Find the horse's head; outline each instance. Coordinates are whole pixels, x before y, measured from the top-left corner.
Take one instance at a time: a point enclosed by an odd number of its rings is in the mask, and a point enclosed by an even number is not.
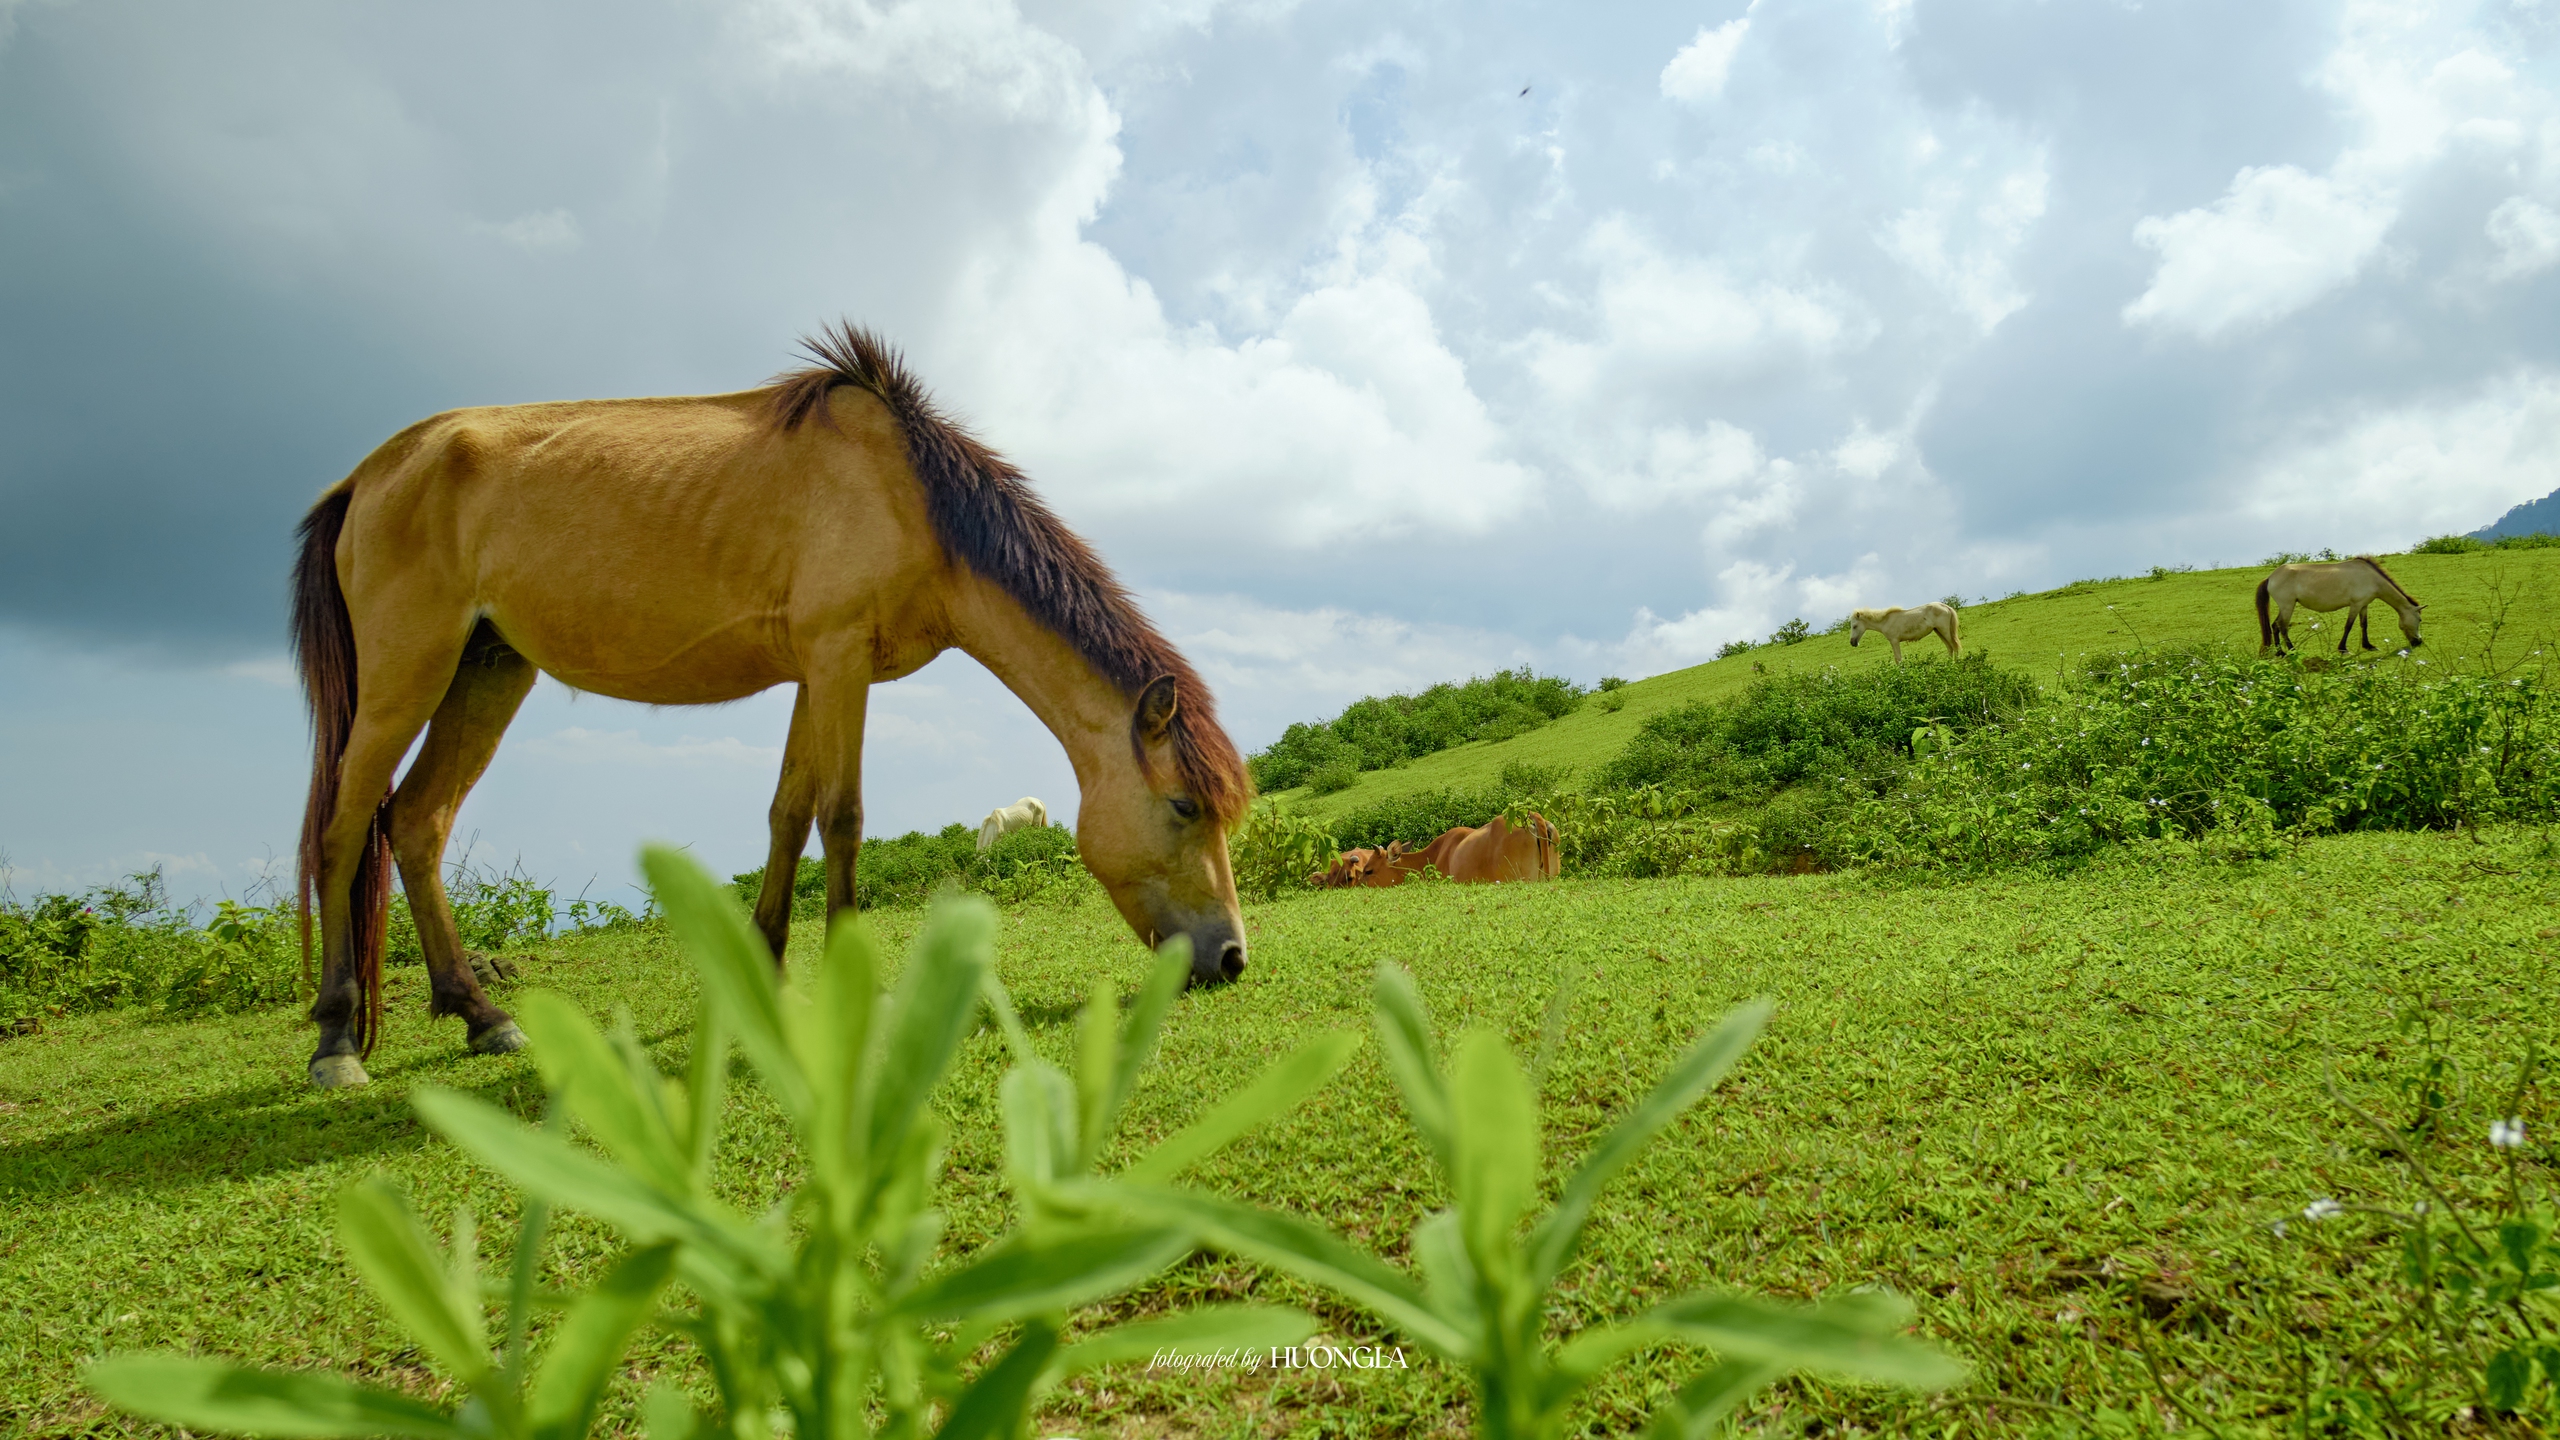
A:
[[[1851,619],[1850,643],[1854,648],[1858,645],[1867,626],[1867,622],[1863,613],[1853,612]]]
[[[2418,602],[2411,600],[2406,603],[2405,609],[2394,609],[2406,644],[2406,648],[2413,651],[2423,644],[2420,632],[2423,608]]]
[[[1135,750],[1114,745],[1101,748],[1113,759],[1080,775],[1083,795],[1077,824],[1079,853],[1129,925],[1151,948],[1179,934],[1191,940],[1193,985],[1216,985],[1235,979],[1246,967],[1246,945],[1223,826],[1213,808],[1187,793],[1175,750],[1176,682],[1168,675],[1149,684],[1138,699],[1131,727]]]

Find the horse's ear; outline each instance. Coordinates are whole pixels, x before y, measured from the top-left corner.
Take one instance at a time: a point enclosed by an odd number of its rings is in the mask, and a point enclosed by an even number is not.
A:
[[[1151,743],[1164,739],[1178,710],[1178,687],[1174,676],[1159,676],[1147,686],[1139,698],[1137,706],[1137,724],[1142,738]]]

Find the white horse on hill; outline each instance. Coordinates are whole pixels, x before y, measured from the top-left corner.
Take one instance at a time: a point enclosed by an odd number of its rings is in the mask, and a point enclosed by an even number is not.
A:
[[[1955,608],[1942,602],[1929,602],[1916,607],[1852,610],[1851,643],[1854,648],[1868,629],[1883,634],[1891,645],[1895,663],[1901,663],[1901,644],[1934,633],[1941,638],[1951,656],[1961,653],[1958,617]]]
[[[977,851],[986,851],[1003,835],[1019,829],[1047,825],[1049,821],[1044,804],[1036,798],[1026,796],[1013,804],[991,811],[979,828],[976,844]]]

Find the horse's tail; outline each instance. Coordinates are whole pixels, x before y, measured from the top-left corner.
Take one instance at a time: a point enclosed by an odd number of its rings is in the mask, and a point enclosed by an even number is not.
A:
[[[300,548],[293,575],[292,636],[314,730],[314,761],[298,856],[297,895],[305,980],[311,980],[312,905],[323,878],[325,836],[339,808],[342,764],[356,716],[358,691],[357,653],[351,617],[336,572],[335,553],[352,498],[352,487],[340,486],[311,508],[299,528]],[[379,1032],[382,1006],[381,963],[390,890],[391,861],[387,793],[374,809],[349,890],[350,942],[349,959],[361,991],[349,1029],[363,1056],[369,1057]]]
[[[1947,639],[1950,655],[1961,655],[1960,620],[1960,613],[1954,606],[1949,606]]]
[[[2262,579],[2255,592],[2255,605],[2261,629],[2261,654],[2265,653],[2272,645],[2274,639],[2272,622],[2270,616],[2270,588],[2273,575]]]

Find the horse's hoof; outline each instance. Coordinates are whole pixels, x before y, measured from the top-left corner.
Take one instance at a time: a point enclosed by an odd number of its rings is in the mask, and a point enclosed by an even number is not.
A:
[[[491,1054],[513,1053],[526,1047],[529,1039],[514,1021],[507,1020],[470,1039],[469,1047],[474,1053]]]
[[[326,1089],[347,1088],[369,1084],[369,1077],[357,1056],[343,1053],[313,1058],[309,1068],[309,1079],[316,1088]]]

